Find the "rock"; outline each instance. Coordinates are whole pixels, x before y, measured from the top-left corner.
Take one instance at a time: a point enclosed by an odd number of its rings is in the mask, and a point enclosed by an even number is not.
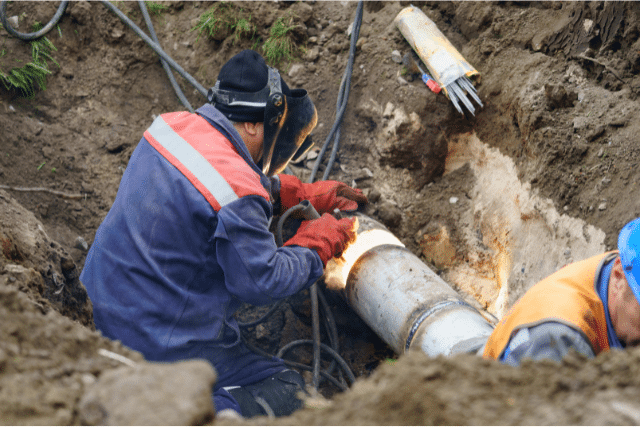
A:
[[[370,190],[367,196],[370,204],[376,203],[380,200],[381,196],[381,195],[380,191],[374,188]]]
[[[11,27],[17,30],[19,27],[19,17],[16,15],[7,19],[8,23],[12,26]]]
[[[381,222],[385,225],[390,228],[395,228],[400,225],[402,219],[402,215],[400,210],[398,207],[387,201],[387,202],[382,203],[378,210],[378,216]]]
[[[578,116],[573,119],[573,126],[574,132],[580,131],[581,130],[587,127],[589,120],[587,117],[582,116]]]
[[[459,199],[456,197],[452,197],[449,199],[449,203],[451,204],[455,204],[457,203]]]
[[[291,65],[288,75],[290,77],[295,77],[299,75],[304,69],[304,65],[298,63],[296,64]]]
[[[388,102],[385,107],[382,115],[383,115],[384,118],[389,118],[393,116],[394,109],[394,105],[390,102]]]
[[[306,24],[310,21],[313,16],[313,7],[307,2],[295,2],[291,7],[292,14],[298,17],[300,21]]]
[[[609,126],[614,127],[625,127],[629,119],[627,116],[621,116],[609,122]]]
[[[75,240],[74,247],[76,247],[78,249],[85,251],[87,251],[89,247],[86,241],[80,236],[78,236]]]
[[[391,58],[394,62],[398,64],[402,64],[402,57],[401,53],[397,50],[393,50],[391,54]]]
[[[79,404],[79,421],[85,425],[201,425],[212,420],[214,413],[211,389],[216,380],[216,373],[209,363],[201,360],[194,360],[175,363],[141,363],[131,367],[123,367],[104,372],[94,384],[89,385]]]
[[[315,46],[305,52],[304,59],[307,61],[313,62],[314,61],[319,57],[319,47]]]
[[[605,129],[606,129],[604,125],[598,125],[595,129],[588,133],[586,136],[587,141],[592,142],[600,137],[605,133]]]
[[[598,210],[601,211],[602,211],[606,210],[607,206],[606,202],[601,203],[598,207]]]

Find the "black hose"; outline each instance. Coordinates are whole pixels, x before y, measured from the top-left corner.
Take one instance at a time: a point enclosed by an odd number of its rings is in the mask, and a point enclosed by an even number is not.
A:
[[[363,9],[363,1],[359,1],[356,11],[351,37],[349,59],[342,79],[337,102],[337,110],[336,119],[320,151],[308,180],[309,183],[313,183],[318,169],[331,138],[335,135],[334,145],[331,158],[325,171],[323,179],[327,179],[334,162],[338,147],[339,135],[340,137],[339,129],[346,109],[350,88],[350,84],[356,48],[356,44],[359,34],[362,19]],[[319,382],[320,347],[325,345],[320,343],[318,295],[318,287],[316,282],[311,286],[310,291],[312,315],[312,329],[313,335],[311,343],[313,344],[313,384],[317,390]],[[339,354],[331,349],[339,364],[346,364]]]
[[[201,85],[177,63],[163,51],[161,47],[148,36],[132,21],[119,9],[106,0],[100,0],[103,5],[114,13],[141,38],[162,58],[167,61],[168,64],[190,83],[206,98],[208,91]]]
[[[362,20],[363,8],[363,0],[358,2],[351,35],[349,59],[341,83],[340,90],[338,95],[336,119],[319,153],[308,182],[313,182],[317,173],[319,166],[331,140],[335,135],[341,125],[344,113],[346,108],[350,90],[350,84],[356,49],[356,45],[360,30]],[[332,152],[332,157],[329,162],[325,171],[327,177],[334,163],[339,137],[339,132],[334,142],[334,148]]]
[[[344,391],[348,390],[347,386],[336,379],[329,373],[324,371],[319,372],[323,377],[329,381],[338,388]],[[264,357],[271,358],[275,356],[257,347],[252,345],[242,336],[243,343],[247,346],[248,349]],[[288,360],[288,359],[281,358],[282,361],[287,365],[298,369],[310,371],[313,368],[304,364]]]
[[[161,57],[160,59],[163,67],[177,96],[182,104],[193,114],[194,110],[182,91],[176,80],[170,67],[166,60]],[[138,0],[138,3],[150,34],[154,42],[160,45],[150,17],[144,1],[142,0]]]
[[[286,299],[282,299],[273,304],[267,312],[263,315],[254,321],[246,322],[237,321],[239,327],[243,328],[247,328],[261,323],[278,309],[282,303],[286,301]]]
[[[37,39],[44,36],[46,34],[58,23],[68,4],[68,0],[62,1],[57,10],[53,18],[41,29],[33,33],[20,33],[11,26],[6,18],[6,8],[7,0],[2,0],[0,3],[0,22],[7,32],[15,37],[25,41],[29,41]]]
[[[353,384],[355,381],[355,377],[353,373],[347,364],[342,357],[338,354],[330,347],[324,344],[320,343],[320,347],[334,358],[338,362],[340,366],[347,375],[348,379]],[[314,344],[313,340],[298,340],[289,343],[280,349],[276,356],[276,357],[281,358],[286,352],[295,347],[299,345],[305,345]]]
[[[300,211],[305,219],[310,220],[319,218],[320,216],[315,209],[308,200],[304,200],[298,204],[288,209],[285,213],[281,215],[276,227],[276,243],[278,247],[282,247],[284,242],[283,243],[282,231],[283,225],[286,219],[292,214],[297,211]]]

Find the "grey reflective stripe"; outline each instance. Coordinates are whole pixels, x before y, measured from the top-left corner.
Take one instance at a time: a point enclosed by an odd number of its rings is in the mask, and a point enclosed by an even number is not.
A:
[[[158,143],[170,153],[191,172],[214,197],[222,207],[238,199],[238,197],[235,192],[228,183],[212,165],[194,148],[168,125],[160,115],[154,121],[148,131]]]
[[[233,101],[229,103],[226,105],[231,106],[240,106],[259,107],[266,107],[266,102],[258,102],[238,101]]]

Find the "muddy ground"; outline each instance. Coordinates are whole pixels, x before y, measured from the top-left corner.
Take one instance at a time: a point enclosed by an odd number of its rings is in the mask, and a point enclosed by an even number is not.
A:
[[[403,70],[392,51],[404,54],[411,49],[392,21],[409,2],[366,2],[337,162],[329,177],[363,188],[372,201],[366,213],[388,226],[403,243],[471,302],[498,317],[532,284],[565,264],[615,247],[618,229],[640,214],[638,155],[640,68],[638,2],[415,2],[480,73],[476,85],[484,106],[474,115],[460,115],[442,94],[436,95]],[[0,424],[216,424],[207,390],[216,379],[209,367],[195,362],[168,366],[146,363],[138,353],[100,336],[93,326],[91,304],[78,277],[94,234],[115,198],[120,179],[136,143],[157,114],[182,109],[154,52],[113,14],[97,2],[72,2],[49,38],[57,49],[45,89],[29,98],[0,86],[0,206],[0,322]],[[429,359],[422,354],[396,355],[335,295],[328,294],[340,331],[342,354],[360,380],[346,393],[325,385],[321,395],[307,402],[307,408],[284,420],[256,420],[267,424],[639,424],[640,354],[637,350],[605,354],[591,361],[573,357],[561,365],[552,363],[526,364],[517,370],[470,356]],[[335,117],[337,95],[349,51],[348,29],[355,16],[356,2],[233,2],[252,18],[263,41],[278,16],[294,15],[296,42],[306,50],[280,67],[289,85],[308,89],[319,111],[316,144],[323,143]],[[170,56],[205,87],[212,85],[222,64],[241,49],[254,47],[256,42],[226,34],[211,40],[191,30],[211,4],[204,2],[167,2],[168,10],[153,17],[160,42]],[[272,353],[291,340],[310,337],[308,301],[302,294],[281,307],[267,323],[248,330],[249,340]],[[19,15],[22,32],[35,21],[48,22],[59,3],[11,3],[7,15]],[[1,33],[3,71],[29,58],[29,47]],[[135,2],[114,2],[140,26],[145,27]],[[183,79],[178,79],[192,105],[199,106],[205,99]],[[310,160],[291,167],[302,179],[309,175]],[[309,354],[301,350],[291,357],[308,364]],[[248,308],[243,315],[253,316],[260,310]]]

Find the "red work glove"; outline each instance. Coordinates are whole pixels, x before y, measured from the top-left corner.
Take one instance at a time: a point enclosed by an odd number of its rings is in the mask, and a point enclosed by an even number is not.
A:
[[[349,243],[355,241],[356,234],[355,230],[356,224],[356,218],[346,218],[338,220],[327,212],[318,219],[303,221],[295,235],[283,245],[288,246],[295,245],[315,250],[319,255],[325,268],[328,261],[332,258],[341,254]]]
[[[354,189],[341,182],[328,180],[309,184],[302,183],[299,179],[294,176],[281,174],[283,175],[279,175],[280,183],[280,200],[283,210],[288,209],[307,199],[320,214],[327,213],[332,213],[336,208],[342,211],[355,211],[358,207],[358,203],[365,204],[368,202],[367,197],[358,189]]]

